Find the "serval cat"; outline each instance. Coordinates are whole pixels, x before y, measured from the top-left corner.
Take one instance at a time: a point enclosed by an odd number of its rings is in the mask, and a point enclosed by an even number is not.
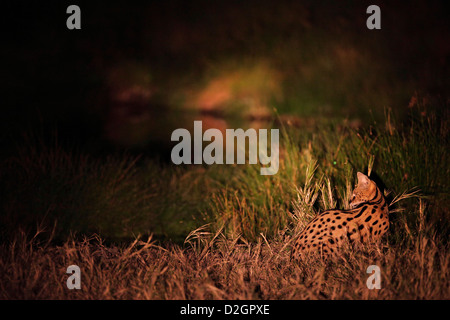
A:
[[[291,259],[297,259],[302,253],[315,251],[319,253],[323,256],[328,256],[335,253],[339,246],[346,241],[352,242],[366,242],[378,240],[388,230],[389,226],[388,206],[381,191],[377,186],[376,183],[363,174],[359,172],[357,174],[358,182],[357,186],[354,190],[350,202],[350,209],[346,210],[341,210],[335,209],[322,212],[307,225],[296,240],[291,253]]]

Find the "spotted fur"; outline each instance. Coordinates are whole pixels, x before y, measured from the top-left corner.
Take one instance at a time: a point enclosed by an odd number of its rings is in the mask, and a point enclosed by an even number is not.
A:
[[[323,256],[327,256],[336,252],[339,247],[345,242],[368,242],[380,239],[382,235],[386,233],[389,227],[388,206],[381,192],[375,183],[362,173],[357,172],[358,186],[354,189],[350,203],[350,209],[346,210],[328,210],[323,212],[316,217],[306,226],[297,239],[293,247],[291,254],[291,258],[297,259],[302,253],[314,251],[319,253]]]

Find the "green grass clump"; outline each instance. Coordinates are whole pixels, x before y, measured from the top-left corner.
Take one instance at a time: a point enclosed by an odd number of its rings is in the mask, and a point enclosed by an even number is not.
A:
[[[357,171],[368,173],[386,193],[389,201],[402,194],[420,195],[425,216],[434,223],[441,234],[448,234],[448,167],[448,138],[447,115],[436,116],[422,105],[413,105],[408,123],[395,122],[388,113],[384,125],[376,124],[368,128],[356,129],[345,123],[320,124],[305,130],[287,126],[281,127],[279,171],[271,176],[260,175],[260,165],[171,166],[151,159],[119,155],[97,158],[78,152],[68,151],[56,144],[52,147],[32,139],[20,147],[16,155],[2,162],[2,224],[4,237],[13,233],[17,226],[32,230],[37,227],[55,228],[56,237],[66,238],[72,232],[84,234],[98,233],[107,238],[118,239],[153,233],[160,239],[181,242],[189,232],[209,222],[213,231],[223,228],[223,233],[231,239],[239,235],[252,242],[264,234],[269,240],[282,232],[297,230],[317,213],[332,208],[346,208]],[[416,234],[419,205],[411,196],[400,203],[405,212],[392,215],[392,221],[400,220],[401,232],[392,239]],[[400,212],[399,202],[392,202],[392,212]]]
[[[138,157],[125,155],[113,155],[97,159],[82,153],[68,151],[56,144],[52,148],[34,138],[27,146],[20,147],[16,156],[8,159],[2,163],[2,181],[1,186],[3,194],[1,219],[2,237],[6,239],[14,235],[18,227],[28,232],[37,229],[44,229],[48,232],[53,232],[56,239],[63,240],[73,233],[89,235],[96,232],[106,238],[114,240],[132,238],[139,234],[156,234],[162,238],[181,242],[189,231],[197,227],[200,209],[206,200],[205,196],[212,181],[199,170],[187,170],[180,168],[164,168],[156,162],[143,160]]]
[[[154,196],[150,186],[145,186],[139,182],[136,165],[136,159],[125,157],[121,159],[109,157],[103,161],[95,160],[86,155],[68,152],[58,146],[48,147],[38,142],[34,146],[21,148],[18,158],[9,159],[4,165],[3,180],[4,194],[7,200],[4,213],[1,217],[5,233],[9,233],[17,227],[32,228],[38,226],[50,228],[55,224],[55,232],[57,237],[67,237],[71,231],[84,233],[99,232],[107,236],[114,236],[119,237],[130,234],[136,227],[141,225],[144,211],[148,216],[150,221],[155,219],[152,213],[149,199]]]
[[[298,228],[298,221],[312,216],[317,213],[332,208],[345,208],[354,185],[357,171],[368,173],[384,191],[389,201],[402,194],[410,194],[402,202],[406,214],[392,215],[393,220],[399,219],[404,223],[414,224],[418,217],[418,202],[411,196],[418,196],[432,207],[427,207],[426,215],[438,225],[442,232],[448,232],[448,210],[446,206],[448,198],[448,184],[446,180],[448,176],[448,130],[445,118],[438,118],[433,115],[423,116],[422,106],[417,106],[412,110],[409,122],[395,125],[389,114],[383,126],[377,125],[367,129],[354,129],[346,125],[331,124],[321,125],[311,134],[300,135],[292,134],[285,130],[282,136],[280,167],[278,174],[273,176],[260,176],[256,167],[248,166],[234,172],[226,188],[213,196],[213,204],[211,210],[213,222],[217,225],[216,230],[225,225],[225,233],[229,233],[231,237],[241,234],[247,239],[254,241],[262,233],[271,238],[285,228]],[[397,203],[392,203],[391,210],[400,211]]]

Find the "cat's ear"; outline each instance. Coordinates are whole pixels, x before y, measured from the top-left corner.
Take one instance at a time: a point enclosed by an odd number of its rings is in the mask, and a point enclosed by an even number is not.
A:
[[[357,172],[358,183],[358,187],[365,188],[367,188],[370,184],[370,179],[364,174],[360,172]]]

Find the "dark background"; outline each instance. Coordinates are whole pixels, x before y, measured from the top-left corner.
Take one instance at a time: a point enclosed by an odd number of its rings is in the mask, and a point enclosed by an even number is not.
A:
[[[337,39],[362,48],[379,58],[371,68],[388,70],[381,74],[384,79],[374,79],[380,92],[396,89],[389,106],[396,110],[404,109],[414,92],[419,91],[446,102],[448,95],[448,62],[449,58],[448,11],[444,1],[302,1],[229,1],[154,1],[133,3],[128,1],[101,2],[97,1],[76,1],[81,9],[82,30],[70,30],[66,29],[66,8],[73,3],[64,1],[16,2],[2,5],[2,114],[1,121],[2,153],[6,152],[16,137],[28,131],[57,132],[60,141],[77,144],[101,137],[109,102],[105,75],[110,67],[118,63],[131,60],[152,69],[154,80],[164,89],[156,104],[170,116],[177,116],[167,101],[174,83],[181,79],[190,82],[200,79],[207,68],[224,57],[247,57],[268,56],[297,37],[311,37],[309,43],[311,48]],[[381,8],[382,30],[368,31],[365,25],[368,16],[365,12],[369,4],[377,4]],[[354,108],[343,108],[344,101],[323,115],[328,116],[337,110],[344,115],[355,115]],[[289,59],[278,63],[286,70],[290,70]],[[318,95],[331,83],[325,83],[322,88],[314,84]],[[292,84],[291,92],[302,90],[300,83],[297,88]],[[318,109],[312,116],[320,115],[322,111]],[[288,111],[295,113],[295,106]]]

